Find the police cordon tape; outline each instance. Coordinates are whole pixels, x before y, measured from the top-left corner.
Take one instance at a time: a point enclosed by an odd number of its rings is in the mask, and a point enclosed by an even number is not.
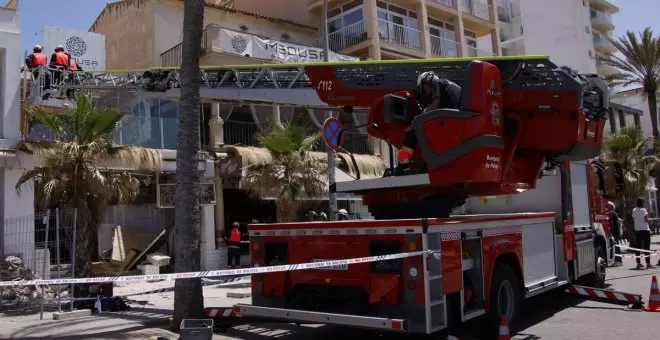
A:
[[[185,279],[227,276],[234,276],[291,271],[322,268],[363,263],[375,262],[399,259],[433,253],[433,251],[417,251],[413,252],[348,259],[325,261],[297,264],[280,265],[237,269],[206,271],[176,273],[152,275],[106,276],[108,277],[76,278],[48,279],[30,280],[0,281],[0,287],[5,286],[50,285],[78,284],[87,283],[128,282],[140,281]]]
[[[62,298],[58,301],[64,302],[75,301],[88,301],[100,299],[103,300],[137,296],[155,294],[163,293],[167,292],[174,291],[174,287],[166,287],[142,292],[119,295],[108,297],[98,296],[100,297],[73,298]],[[247,276],[241,276],[233,278],[219,280],[215,280],[211,282],[202,282],[202,287],[227,286],[238,283],[240,280],[251,277],[249,275]]]
[[[623,245],[615,245],[615,247],[622,249],[649,254],[647,255],[631,255],[619,254],[615,254],[615,257],[620,258],[640,258],[648,256],[659,255],[660,255],[660,250],[654,250],[656,251],[640,249]]]

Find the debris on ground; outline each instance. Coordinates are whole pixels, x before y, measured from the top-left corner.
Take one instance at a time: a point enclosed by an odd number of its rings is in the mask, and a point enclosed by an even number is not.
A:
[[[41,299],[42,291],[44,295],[44,300],[51,300],[56,298],[56,292],[48,285],[43,286],[39,285],[32,285],[28,286],[8,286],[0,287],[0,303],[15,302],[29,302]],[[29,268],[25,266],[23,261],[20,257],[14,256],[6,256],[0,264],[0,281],[7,281],[30,280],[39,279],[38,275]],[[60,292],[61,297],[67,297],[69,292]]]

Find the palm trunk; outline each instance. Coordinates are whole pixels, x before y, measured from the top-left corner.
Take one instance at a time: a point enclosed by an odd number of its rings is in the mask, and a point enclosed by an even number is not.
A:
[[[199,149],[200,111],[200,102],[199,85],[200,77],[199,60],[201,52],[205,0],[185,0],[184,5],[183,39],[182,52],[180,112],[178,123],[176,173],[175,236],[175,271],[180,272],[200,271],[201,267],[200,260],[200,215],[198,202],[199,180],[197,153]],[[186,279],[175,281],[174,308],[174,313],[171,327],[174,331],[178,330],[183,319],[188,318],[198,319],[203,317],[203,300],[201,279]]]
[[[656,142],[660,139],[660,134],[658,130],[657,104],[657,98],[656,92],[655,90],[647,92],[647,99],[649,110],[652,128],[653,137]]]
[[[283,200],[276,200],[275,205],[276,203],[276,218],[279,223],[285,223],[294,222],[296,218],[297,210],[297,205],[290,202],[287,202]]]

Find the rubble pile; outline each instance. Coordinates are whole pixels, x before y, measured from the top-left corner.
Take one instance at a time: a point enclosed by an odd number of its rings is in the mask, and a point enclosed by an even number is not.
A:
[[[29,268],[25,266],[21,258],[14,256],[7,256],[0,264],[0,281],[31,280],[38,279],[37,275]],[[27,302],[41,299],[42,290],[40,286],[28,286],[0,287],[0,303],[17,302]],[[54,292],[49,286],[45,286],[43,290],[46,299],[50,299],[54,298]]]

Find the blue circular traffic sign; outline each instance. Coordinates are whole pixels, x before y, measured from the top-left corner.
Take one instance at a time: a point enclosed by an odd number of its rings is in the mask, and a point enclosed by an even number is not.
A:
[[[341,146],[343,143],[344,136],[342,132],[343,128],[342,124],[340,120],[334,117],[329,117],[331,118],[326,119],[323,125],[323,134],[324,140],[327,146],[336,151],[339,151]]]

